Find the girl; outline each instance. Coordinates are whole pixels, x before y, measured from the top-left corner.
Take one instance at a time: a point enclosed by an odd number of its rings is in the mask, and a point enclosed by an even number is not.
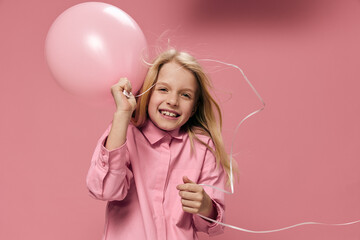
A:
[[[221,116],[219,107],[208,91],[209,81],[197,61],[189,54],[171,49],[159,55],[150,68],[141,91],[145,93],[136,101],[131,92],[131,83],[124,77],[111,88],[116,107],[112,123],[99,140],[92,158],[91,164],[87,177],[87,185],[90,193],[94,198],[107,201],[106,218],[103,240],[127,239],[134,240],[197,239],[197,232],[201,231],[213,236],[223,232],[223,225],[205,220],[203,216],[222,222],[224,218],[224,193],[209,187],[201,187],[202,183],[223,189],[230,171],[229,160],[224,148],[221,133]],[[130,93],[127,98],[123,93],[124,90]],[[218,116],[220,125],[216,120]]]

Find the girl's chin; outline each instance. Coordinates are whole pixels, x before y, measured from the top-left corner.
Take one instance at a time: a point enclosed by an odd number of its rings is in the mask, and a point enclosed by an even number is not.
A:
[[[172,131],[181,127],[180,125],[176,123],[172,123],[161,121],[156,121],[154,122],[156,126],[162,130],[167,131]]]
[[[161,130],[166,131],[172,131],[178,128],[177,126],[171,126],[163,124],[158,124],[160,125],[157,125]]]

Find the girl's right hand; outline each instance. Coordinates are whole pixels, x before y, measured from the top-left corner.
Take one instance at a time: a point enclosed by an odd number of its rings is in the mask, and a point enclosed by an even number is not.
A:
[[[113,96],[116,106],[116,111],[119,112],[126,112],[130,113],[130,116],[132,114],[136,107],[136,102],[135,98],[131,92],[132,89],[130,81],[126,78],[121,78],[118,83],[117,83],[111,87],[111,92]],[[125,96],[123,92],[125,90],[129,93],[130,97],[129,98]]]

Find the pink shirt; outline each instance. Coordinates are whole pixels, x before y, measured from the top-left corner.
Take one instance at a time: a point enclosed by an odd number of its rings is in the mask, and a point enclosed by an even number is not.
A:
[[[87,177],[87,185],[92,197],[108,201],[106,212],[106,219],[103,240],[128,239],[133,240],[198,239],[196,231],[201,231],[213,236],[223,232],[223,225],[209,222],[197,215],[188,213],[183,211],[180,197],[176,185],[183,184],[182,177],[185,175],[198,184],[202,183],[223,188],[226,180],[226,174],[220,164],[217,169],[214,155],[203,145],[194,140],[195,150],[192,155],[188,134],[177,130],[169,132],[163,131],[155,126],[149,119],[141,130],[130,124],[128,129],[126,143],[119,148],[109,151],[103,146],[110,130],[110,125],[99,140],[92,158],[91,165]],[[211,197],[217,210],[217,221],[222,222],[224,217],[224,193],[209,187],[204,186],[206,193]],[[198,135],[200,139],[214,147],[213,143],[208,136]]]

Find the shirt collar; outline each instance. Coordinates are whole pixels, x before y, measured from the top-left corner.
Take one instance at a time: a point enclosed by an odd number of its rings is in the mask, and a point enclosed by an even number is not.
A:
[[[180,140],[182,140],[184,135],[184,132],[180,130],[180,128],[170,131],[166,131],[162,130],[155,125],[149,118],[145,123],[143,127],[141,129],[143,133],[150,143],[151,144],[153,144],[157,142],[167,136]]]

